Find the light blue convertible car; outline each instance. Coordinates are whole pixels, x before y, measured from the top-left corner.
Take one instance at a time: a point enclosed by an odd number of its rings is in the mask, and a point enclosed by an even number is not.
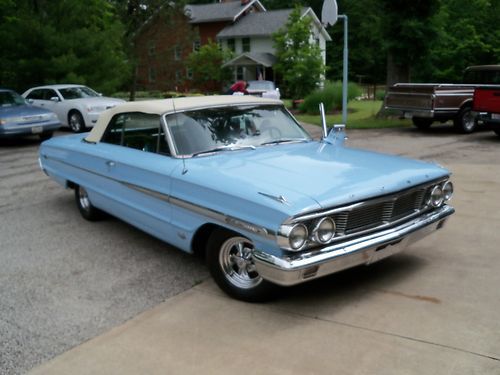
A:
[[[85,219],[96,220],[105,211],[185,251],[205,255],[210,271],[218,285],[232,297],[249,301],[258,301],[271,297],[282,286],[288,286],[314,279],[354,266],[372,263],[402,250],[418,239],[441,228],[454,210],[448,203],[453,193],[448,171],[437,165],[345,147],[343,127],[335,127],[320,141],[313,140],[278,100],[252,97],[214,96],[126,103],[103,113],[90,133],[60,137],[44,142],[40,149],[40,164],[44,172],[65,187],[74,189],[77,207]]]

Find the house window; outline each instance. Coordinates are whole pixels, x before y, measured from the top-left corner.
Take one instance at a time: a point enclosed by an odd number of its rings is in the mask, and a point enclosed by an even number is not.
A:
[[[228,49],[232,51],[233,52],[235,52],[235,40],[233,39],[228,39],[227,42]]]
[[[194,52],[199,51],[201,43],[200,44],[200,40],[195,40],[193,43],[193,50]]]
[[[148,55],[151,56],[155,56],[156,54],[156,46],[154,42],[150,42],[148,46]]]
[[[190,81],[193,77],[193,73],[191,69],[189,68],[187,68],[186,71],[186,75],[187,79],[190,79]]]
[[[236,69],[236,80],[244,80],[244,68],[240,66],[239,65]]]
[[[175,75],[175,79],[177,83],[181,82],[182,78],[182,74],[180,70],[176,70]]]
[[[156,80],[156,69],[154,67],[150,67],[149,70],[149,82],[155,82]]]
[[[174,58],[177,62],[178,61],[181,59],[181,51],[179,46],[177,44],[174,48]]]
[[[243,38],[242,41],[242,51],[245,52],[250,52],[251,47],[250,42],[250,38]]]

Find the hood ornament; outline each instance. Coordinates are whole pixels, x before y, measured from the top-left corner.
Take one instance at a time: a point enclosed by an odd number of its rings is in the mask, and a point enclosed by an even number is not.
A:
[[[262,193],[264,192],[259,192],[257,193],[266,197],[276,201],[282,204],[290,205],[289,203],[283,195],[275,196],[270,194]]]

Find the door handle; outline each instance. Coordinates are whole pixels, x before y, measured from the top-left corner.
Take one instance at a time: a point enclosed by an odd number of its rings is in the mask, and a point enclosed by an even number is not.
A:
[[[113,161],[106,161],[106,165],[109,167],[113,167],[117,164]]]

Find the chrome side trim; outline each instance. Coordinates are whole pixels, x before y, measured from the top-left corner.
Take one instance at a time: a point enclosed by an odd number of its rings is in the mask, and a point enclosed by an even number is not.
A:
[[[174,197],[168,194],[160,192],[150,189],[118,179],[92,171],[88,169],[73,165],[62,160],[54,158],[50,158],[44,154],[44,159],[51,159],[58,162],[97,176],[103,178],[122,184],[128,188],[149,196],[206,217],[215,221],[222,223],[247,231],[251,232],[270,240],[276,241],[276,232],[273,230],[265,228],[227,214]]]
[[[328,246],[311,252],[306,252],[278,257],[258,249],[254,249],[253,256],[257,271],[264,279],[280,285],[290,286],[337,272],[341,270],[363,264],[367,265],[404,250],[410,244],[424,237],[441,228],[449,217],[455,210],[450,206],[446,205],[437,210],[418,217],[397,227],[362,237]]]

